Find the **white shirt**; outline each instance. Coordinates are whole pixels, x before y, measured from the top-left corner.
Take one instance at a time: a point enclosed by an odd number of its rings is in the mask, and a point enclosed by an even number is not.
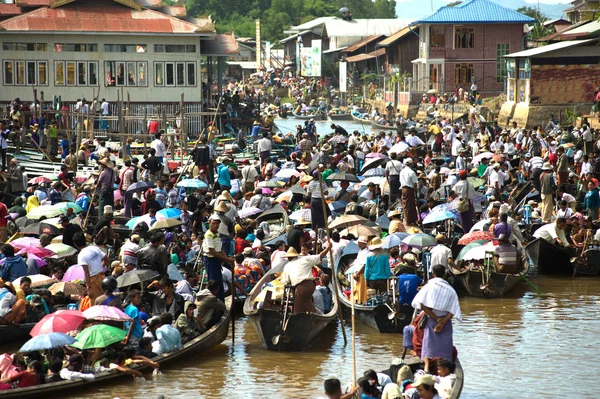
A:
[[[390,175],[399,175],[402,170],[404,166],[401,161],[395,160],[390,160],[386,165],[385,169],[389,174]]]
[[[158,157],[164,157],[166,153],[166,149],[164,144],[161,139],[156,139],[152,141],[151,146],[156,152],[155,156]]]
[[[573,196],[567,193],[563,193],[562,198],[563,201],[564,199],[567,203],[576,202],[576,198]]]
[[[401,170],[399,177],[400,181],[400,184],[402,188],[407,187],[413,188],[417,184],[418,180],[416,173],[409,167],[406,167]]]
[[[449,248],[441,244],[439,244],[431,249],[430,254],[431,254],[430,271],[431,272],[433,266],[440,264],[444,266],[447,270],[449,266],[448,259],[453,257],[452,252]]]
[[[101,105],[102,115],[108,115],[109,113],[109,103],[105,101]]]
[[[418,136],[414,135],[410,135],[406,138],[406,142],[412,147],[423,145],[425,144]]]
[[[284,277],[281,279],[285,282],[295,286],[306,280],[313,280],[312,271],[312,267],[320,263],[321,260],[319,255],[309,255],[307,256],[301,256],[290,262],[285,266],[283,271]]]
[[[581,170],[580,177],[584,176],[589,173],[592,173],[592,167],[590,162],[586,162],[582,164]]]
[[[263,138],[257,141],[257,148],[258,152],[269,151],[273,150],[272,149],[272,143],[270,139],[266,138]]]
[[[87,265],[91,277],[103,272],[103,267],[102,262],[106,255],[105,253],[101,251],[98,247],[91,245],[82,249],[78,255],[78,259],[77,263],[81,265]]]
[[[555,223],[550,223],[545,225],[544,225],[537,229],[533,235],[536,238],[542,238],[550,242],[554,242],[557,238],[561,240],[563,245],[570,246],[565,236],[564,230],[558,230]]]

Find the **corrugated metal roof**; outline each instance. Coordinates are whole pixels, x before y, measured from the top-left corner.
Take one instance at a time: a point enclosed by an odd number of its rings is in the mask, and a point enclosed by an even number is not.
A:
[[[0,3],[0,16],[9,16],[18,15],[22,13],[22,9],[16,5],[14,4],[8,4]]]
[[[160,9],[160,11],[167,15],[173,16],[175,17],[182,18],[186,16],[187,15],[186,8],[183,6],[165,6]]]
[[[386,47],[403,37],[407,34],[411,32],[411,28],[407,26],[390,36],[378,43],[379,48],[380,47]],[[414,29],[413,30],[413,31],[417,30],[418,32],[418,28]]]
[[[305,30],[298,33],[287,37],[279,41],[281,42],[278,43],[285,43],[291,40],[295,40],[298,36],[302,36],[308,33],[310,33],[313,31],[309,30]]]
[[[237,42],[235,38],[232,34],[218,34],[215,36],[215,40],[203,40],[204,47],[202,55],[221,56],[226,56],[235,55],[239,54],[239,47]]]
[[[344,51],[350,53],[358,50],[370,43],[384,37],[384,35],[374,35],[363,39],[347,47]]]
[[[442,7],[432,14],[414,22],[410,25],[423,24],[453,24],[476,23],[521,23],[523,24],[535,22],[535,19],[491,1],[485,0],[469,0],[458,5],[450,7],[448,6]]]
[[[574,28],[567,31],[561,32],[561,36],[585,36],[600,30],[600,21],[590,21],[592,22]]]
[[[360,54],[346,58],[346,62],[352,63],[362,61],[369,59],[375,58],[379,56],[383,55],[387,52],[385,48],[381,48],[377,50],[366,54]]]
[[[570,26],[566,26],[556,32],[541,38],[537,39],[538,42],[545,42],[557,40],[559,39],[561,35],[566,33],[573,29],[586,24],[590,22],[591,21],[581,21]]]
[[[329,20],[338,19],[337,17],[320,17],[315,19],[299,25],[291,27],[290,30],[295,31],[301,31],[310,30],[324,23]]]
[[[159,9],[163,7],[162,0],[135,0],[136,2],[144,7],[149,8],[155,9]]]
[[[412,20],[408,19],[356,19],[349,21],[345,21],[337,18],[328,20],[325,23],[326,32],[329,37],[363,37],[375,35],[390,35],[407,26]]]
[[[96,0],[92,2],[76,2],[54,9],[44,7],[0,22],[0,30],[18,32],[22,31],[45,32],[79,31],[84,32],[102,32],[173,33],[184,33],[192,34],[200,32],[200,28],[192,23],[169,16],[156,11],[145,9],[139,11],[111,2]]]
[[[543,54],[583,44],[594,41],[599,39],[587,39],[585,40],[579,40],[563,41],[559,42],[536,48],[526,50],[506,55],[503,57],[510,58],[519,58],[532,57]]]
[[[52,1],[50,0],[16,0],[15,2],[18,6],[23,7],[35,7],[46,6],[50,6],[50,5]]]

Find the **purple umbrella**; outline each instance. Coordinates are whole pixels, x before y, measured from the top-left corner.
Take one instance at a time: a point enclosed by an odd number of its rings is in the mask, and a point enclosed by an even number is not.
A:
[[[77,264],[68,268],[66,272],[63,277],[62,282],[69,282],[77,280],[85,280],[85,274],[82,265]]]
[[[29,237],[23,237],[16,239],[9,243],[13,246],[13,247],[19,250],[20,250],[27,247],[40,247],[40,242],[39,238]]]
[[[373,152],[366,155],[365,158],[379,158],[383,159],[388,157],[384,154],[375,152]]]

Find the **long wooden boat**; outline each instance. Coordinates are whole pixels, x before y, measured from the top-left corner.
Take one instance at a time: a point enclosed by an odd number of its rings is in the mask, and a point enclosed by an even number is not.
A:
[[[330,120],[335,121],[347,121],[352,120],[352,115],[349,113],[345,113],[343,114],[330,114],[328,115]]]
[[[316,114],[304,115],[296,114],[293,110],[292,113],[293,115],[296,119],[307,120],[320,118],[323,119],[323,115],[322,114],[317,112]]]
[[[264,240],[268,240],[271,238],[279,236],[285,233],[289,222],[287,213],[280,204],[276,204],[275,206],[259,215],[256,220],[259,225],[261,223],[266,220],[269,224],[270,231],[268,235]]]
[[[515,274],[503,273],[494,272],[493,267],[489,269],[485,268],[478,270],[467,269],[462,271],[454,269],[452,271],[453,275],[462,286],[469,296],[491,298],[498,298],[503,296],[517,286],[523,280],[519,273]],[[527,274],[529,267],[529,262],[526,255],[524,256],[523,263],[524,267],[521,274]]]
[[[600,274],[600,248],[592,248],[584,251],[583,255],[578,259],[578,262],[573,265],[575,273],[579,275],[590,275],[595,276]]]
[[[30,332],[36,323],[23,323],[18,327],[14,325],[0,325],[0,342],[5,343],[20,341],[25,341],[32,337],[28,336]]]
[[[397,304],[396,309],[396,317],[391,319],[388,317],[391,313],[390,308],[384,304],[379,304],[374,306],[354,304],[355,316],[364,323],[377,330],[381,333],[397,333],[402,334],[404,327],[410,324],[414,310],[410,304]],[[349,287],[344,287],[338,277],[338,273],[346,270],[351,261],[356,258],[356,253],[351,253],[350,245],[357,246],[351,242],[344,251],[347,255],[342,255],[335,267],[335,278],[338,278],[338,296],[343,308],[351,310],[353,304],[344,292],[344,289],[349,289]]]
[[[95,380],[91,381],[84,381],[80,380],[55,382],[31,387],[0,391],[0,398],[45,398],[62,396],[67,392],[79,391],[89,389],[96,384],[102,384],[106,385],[107,382],[127,377],[132,378],[122,373],[112,371],[95,374]],[[201,335],[183,346],[180,350],[158,356],[152,359],[162,365],[178,360],[190,359],[194,355],[212,348],[222,343],[227,337],[232,315],[232,296],[226,298],[226,310],[224,315],[219,322]],[[138,365],[131,367],[140,371],[147,371],[149,367]]]
[[[351,113],[352,120],[357,123],[365,125],[370,125],[370,119],[365,119],[358,117],[355,113]]]
[[[405,364],[409,366],[413,372],[413,373],[420,369],[424,369],[424,365],[419,357],[409,357],[403,361],[403,364],[394,364],[387,369],[382,371],[382,373],[387,375],[395,382],[399,385],[401,385],[403,381],[396,381],[398,370]],[[459,399],[464,386],[464,371],[460,362],[457,358],[454,363],[455,367],[454,374],[457,376],[453,386],[448,399]]]
[[[265,349],[280,351],[301,351],[310,346],[312,342],[322,334],[329,323],[336,322],[338,309],[337,301],[332,300],[332,307],[327,314],[301,313],[288,315],[287,320],[283,320],[284,316],[280,306],[271,307],[271,302],[266,300],[263,307],[257,308],[254,300],[260,293],[263,286],[275,279],[277,274],[282,272],[285,264],[281,264],[273,268],[257,283],[244,303],[244,314],[248,316],[249,320],[259,336],[262,344]],[[277,336],[281,337],[277,342],[272,339]]]
[[[542,238],[537,238],[530,242],[525,248],[531,260],[532,264],[536,266],[537,272],[541,274],[570,274],[574,271],[570,262],[571,254],[558,246],[549,242]]]
[[[376,122],[372,120],[370,122],[371,127],[375,129],[384,130],[390,130],[394,131],[397,130],[397,127],[393,126],[388,126],[379,124]]]

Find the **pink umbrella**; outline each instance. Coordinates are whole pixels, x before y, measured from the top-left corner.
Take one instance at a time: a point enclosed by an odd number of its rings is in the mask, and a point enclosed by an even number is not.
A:
[[[57,332],[65,334],[69,332],[77,329],[86,318],[80,310],[60,310],[47,315],[38,322],[33,328],[30,333],[31,336],[35,336]]]
[[[33,254],[29,254],[27,255],[28,259],[32,259],[35,260],[38,267],[39,268],[47,265],[47,262],[43,259]]]
[[[387,158],[387,156],[383,154],[375,152],[374,152],[366,155],[365,158]]]
[[[49,257],[55,255],[55,252],[46,248],[40,247],[26,247],[22,249],[16,254],[23,255],[21,254],[35,255],[41,258],[44,258]]]
[[[101,320],[124,321],[128,321],[132,318],[119,309],[113,306],[95,305],[82,312],[86,319]]]
[[[119,200],[123,198],[122,194],[120,190],[115,190],[114,193],[114,201],[115,201]]]
[[[30,184],[49,183],[53,181],[47,177],[43,176],[39,176],[31,179],[27,182]]]
[[[262,188],[262,194],[266,194],[268,195],[273,194],[273,191],[271,189],[267,188]]]
[[[69,267],[65,273],[62,279],[62,282],[69,282],[77,280],[85,280],[85,275],[84,271],[83,266],[77,264]]]
[[[13,246],[13,247],[19,250],[20,250],[27,247],[40,247],[40,242],[39,238],[29,237],[23,237],[15,240],[9,243]]]

